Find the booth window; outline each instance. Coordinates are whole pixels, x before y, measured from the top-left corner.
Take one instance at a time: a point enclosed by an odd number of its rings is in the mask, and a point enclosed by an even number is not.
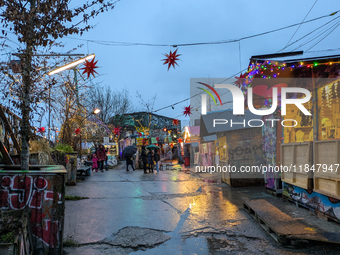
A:
[[[294,105],[288,104],[286,108],[286,115],[282,117],[285,120],[284,125],[287,126],[296,126],[294,127],[284,127],[284,143],[293,143],[302,142],[313,141],[313,116],[304,115],[302,111]],[[309,102],[302,104],[308,111],[312,113],[312,97]],[[295,120],[296,122],[290,120]]]
[[[318,140],[325,140],[340,139],[340,107],[338,86],[340,85],[337,81],[320,88],[317,90],[318,96]]]

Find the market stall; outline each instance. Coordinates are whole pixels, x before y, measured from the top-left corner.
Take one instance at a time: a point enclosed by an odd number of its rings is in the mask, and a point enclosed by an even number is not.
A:
[[[277,133],[282,130],[282,138],[276,135],[276,166],[287,167],[281,172],[283,196],[301,205],[314,210],[328,219],[340,222],[340,172],[338,168],[340,161],[340,112],[339,91],[340,51],[336,51],[329,55],[324,55],[298,52],[289,54],[252,57],[248,72],[245,76],[244,91],[249,85],[253,88],[255,104],[269,108],[272,88],[278,88],[279,104],[281,100],[280,89],[284,87],[303,88],[310,92],[311,98],[302,104],[303,108],[312,115],[309,115],[293,104],[287,104],[285,115],[280,113],[279,123],[283,124],[281,128],[277,128]],[[273,131],[264,130],[263,137],[265,146],[273,142]],[[305,99],[305,93],[291,93],[288,98],[299,99]],[[270,148],[265,148],[265,155],[267,162],[274,154],[270,155]],[[261,93],[256,93],[256,86],[261,86]],[[272,187],[276,183],[271,183]],[[275,148],[273,144],[271,149]],[[268,95],[264,92],[268,91]],[[280,160],[277,159],[280,155]]]

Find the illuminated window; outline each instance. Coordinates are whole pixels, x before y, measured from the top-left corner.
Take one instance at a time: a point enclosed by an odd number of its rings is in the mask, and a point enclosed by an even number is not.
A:
[[[318,89],[317,94],[318,92],[318,140],[325,140],[340,139],[340,106],[339,99],[340,93],[339,95],[338,86],[340,85],[339,80],[323,87]]]
[[[297,125],[294,127],[284,127],[284,143],[289,143],[302,142],[313,141],[313,116],[304,115],[295,105],[288,104],[286,110],[286,114],[283,119],[288,121],[283,122],[285,126],[292,126]],[[312,97],[308,102],[303,105],[308,111],[312,113]],[[287,120],[294,120],[297,122],[291,121]]]

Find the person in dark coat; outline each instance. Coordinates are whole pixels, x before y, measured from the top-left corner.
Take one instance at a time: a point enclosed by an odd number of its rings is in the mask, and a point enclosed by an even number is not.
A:
[[[128,170],[128,166],[131,165],[131,166],[134,172],[134,169],[135,171],[133,164],[133,158],[131,157],[126,157],[126,171],[130,171]]]
[[[151,149],[148,149],[147,158],[148,159],[149,171],[151,173],[153,173],[153,155]]]
[[[97,155],[99,166],[99,167],[102,172],[104,171],[103,169],[104,163],[106,159],[106,151],[103,145],[101,143],[98,148],[96,153]]]
[[[105,170],[108,171],[108,149],[106,149],[106,155],[105,166]]]
[[[144,171],[145,175],[147,173],[146,169],[147,159],[147,155],[145,150],[145,146],[142,146],[141,156],[140,156],[142,160],[143,164]]]
[[[158,174],[159,172],[159,166],[158,162],[160,159],[158,152],[158,149],[156,149],[154,153],[154,160],[156,163],[156,170]]]

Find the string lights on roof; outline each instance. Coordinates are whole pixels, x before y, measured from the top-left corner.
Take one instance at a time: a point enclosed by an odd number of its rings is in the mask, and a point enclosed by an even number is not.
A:
[[[260,77],[264,79],[278,78],[281,74],[281,73],[287,69],[291,70],[292,71],[297,68],[303,68],[301,67],[312,68],[324,65],[332,65],[340,63],[340,61],[318,62],[309,63],[311,62],[304,63],[303,61],[299,62],[290,63],[288,64],[284,62],[272,61],[264,61],[263,63],[255,62],[257,63],[250,64],[250,65],[246,74],[244,83],[249,87],[252,80],[255,76]],[[269,72],[269,69],[271,74],[265,74]]]

